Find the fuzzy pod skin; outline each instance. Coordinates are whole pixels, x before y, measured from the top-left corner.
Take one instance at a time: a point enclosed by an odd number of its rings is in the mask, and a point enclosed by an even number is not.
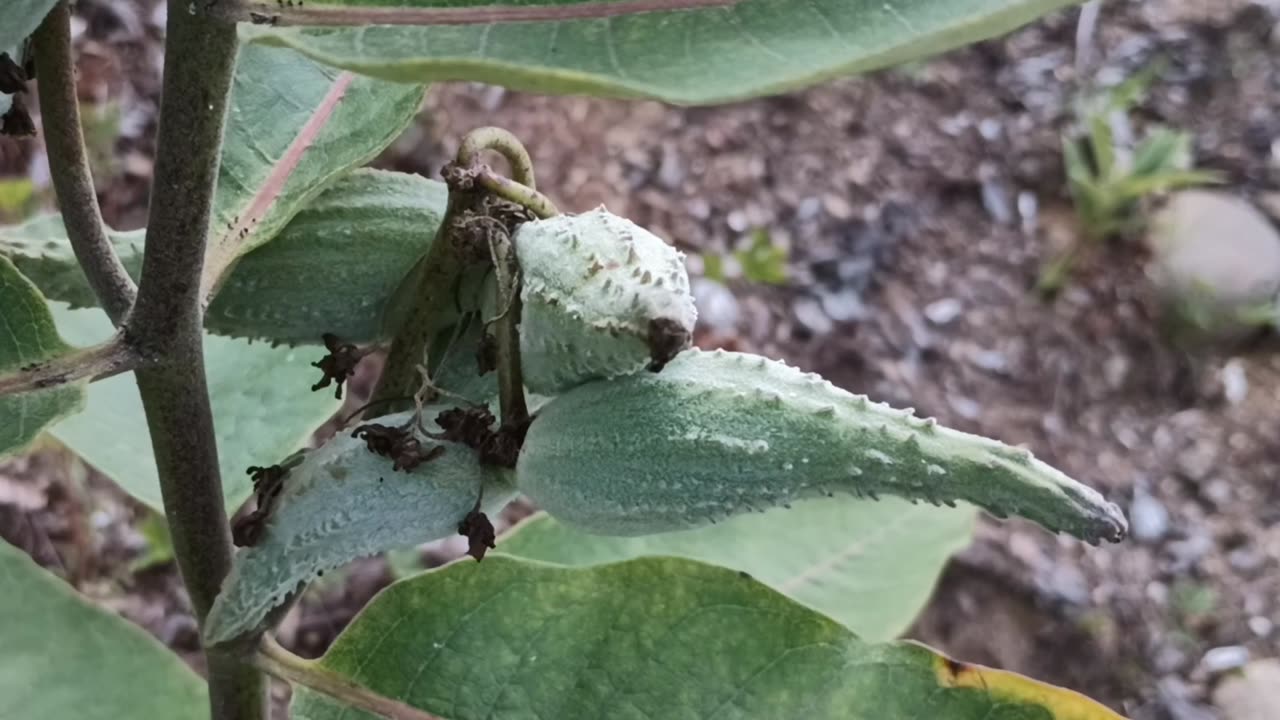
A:
[[[521,225],[513,237],[522,278],[521,354],[524,384],[533,392],[551,396],[590,380],[630,374],[651,366],[657,369],[689,343],[697,316],[682,254],[650,232],[601,208],[581,215],[562,215]]]
[[[605,535],[639,535],[694,528],[735,515],[838,492],[874,499],[880,493],[938,504],[964,500],[1003,518],[1015,514],[1096,544],[1100,540],[1120,541],[1128,530],[1121,511],[1094,491],[1035,458],[1028,451],[950,429],[847,392],[814,375],[762,357],[737,353],[690,350],[675,358],[661,374],[646,373],[583,385],[552,400],[531,423],[517,466],[518,488],[559,521]]]
[[[275,500],[261,540],[237,552],[231,570],[208,616],[205,632],[207,645],[231,642],[258,629],[272,611],[320,573],[343,565],[356,558],[456,535],[460,522],[472,509],[483,487],[483,511],[495,513],[515,496],[512,471],[481,466],[474,451],[462,445],[445,442],[445,453],[410,472],[392,470],[393,460],[373,453],[348,430],[306,455],[302,462],[288,471],[280,496]],[[411,417],[409,412],[377,419],[380,424],[399,425]],[[423,420],[434,417],[444,406],[426,409]]]

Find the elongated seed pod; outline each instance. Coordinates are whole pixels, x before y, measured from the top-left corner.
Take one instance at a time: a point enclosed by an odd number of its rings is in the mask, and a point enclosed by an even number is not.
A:
[[[551,395],[593,379],[614,377],[664,365],[671,357],[688,346],[697,315],[681,254],[660,238],[625,219],[600,209],[576,216],[564,215],[520,225],[514,238],[522,279],[521,355],[525,385],[533,392]]]
[[[514,495],[512,471],[481,466],[474,451],[456,443],[423,441],[444,448],[442,453],[408,472],[393,470],[393,459],[372,453],[364,442],[346,433],[340,434],[287,471],[279,497],[274,500],[260,539],[250,547],[241,549],[206,622],[205,639],[209,645],[233,641],[258,627],[271,611],[318,574],[356,559],[395,548],[406,547],[457,534],[460,522],[472,510],[483,488],[484,510],[493,512],[505,505]],[[409,418],[409,412],[378,419],[379,423],[397,427]],[[445,408],[436,406],[423,414],[428,420]]]
[[[765,358],[745,354],[690,350],[676,357],[661,374],[646,373],[583,385],[554,399],[542,409],[530,427],[517,466],[518,488],[557,519],[585,530],[608,535],[639,535],[696,527],[751,510],[761,510],[800,499],[840,492],[874,499],[880,493],[936,503],[970,502],[1001,518],[1018,514],[1054,531],[1064,531],[1089,542],[1122,540],[1128,526],[1119,509],[1094,491],[1032,457],[1028,451],[949,429],[844,391],[817,377]]]

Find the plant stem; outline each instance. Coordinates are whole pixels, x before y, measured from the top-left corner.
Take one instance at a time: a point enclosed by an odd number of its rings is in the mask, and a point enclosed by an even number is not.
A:
[[[531,190],[536,190],[536,182],[531,159],[526,149],[516,136],[504,129],[496,127],[482,127],[469,132],[462,140],[456,155],[456,162],[458,166],[474,168],[479,166],[481,153],[486,150],[496,151],[508,161],[513,179]]]
[[[69,239],[75,255],[100,303],[114,324],[119,326],[134,303],[137,289],[115,252],[106,234],[85,149],[76,86],[70,34],[70,11],[67,0],[61,0],[47,15],[33,36],[42,124],[53,184]]]
[[[156,164],[139,293],[128,322],[130,337],[146,356],[156,355],[157,365],[137,370],[136,376],[154,450],[165,510],[172,534],[175,554],[197,618],[203,621],[231,564],[231,545],[222,492],[214,428],[204,367],[202,341],[201,278],[226,110],[237,46],[235,25],[200,14],[188,0],[169,0]],[[228,651],[208,650],[209,693],[213,720],[259,720],[265,716],[265,683],[261,674]]]
[[[434,716],[399,701],[386,697],[356,683],[350,679],[320,667],[316,661],[306,660],[289,652],[267,636],[252,661],[256,667],[282,680],[311,689],[352,707],[374,713],[390,720],[437,720]]]
[[[522,378],[518,328],[521,312],[519,273],[513,244],[505,233],[498,233],[491,242],[492,261],[497,280],[497,304],[500,313],[495,321],[498,362],[497,371],[502,428],[519,428],[525,426],[529,419]]]
[[[476,179],[479,184],[494,194],[501,198],[525,207],[539,217],[545,219],[559,214],[559,210],[550,199],[532,188],[498,174],[487,168],[482,168],[477,173]]]
[[[111,339],[101,344],[67,353],[8,375],[0,376],[0,396],[22,393],[65,384],[85,379],[93,381],[136,369],[147,362],[126,341],[122,334],[117,334]]]

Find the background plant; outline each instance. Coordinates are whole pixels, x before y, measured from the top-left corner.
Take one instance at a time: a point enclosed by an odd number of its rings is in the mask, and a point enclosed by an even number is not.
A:
[[[423,88],[329,70],[329,64],[387,80],[422,81],[466,77],[543,91],[587,91],[703,103],[773,92],[831,75],[900,61],[1005,30],[1060,2],[921,3],[873,8],[829,2],[799,16],[789,4],[759,1],[737,3],[615,3],[605,18],[599,5],[357,8],[322,4],[305,9],[219,2],[192,15],[184,3],[171,3],[166,74],[152,217],[143,242],[105,231],[97,214],[72,94],[66,6],[42,2],[18,3],[0,46],[15,46],[39,24],[34,43],[45,127],[66,234],[50,222],[31,241],[32,225],[6,234],[3,308],[14,339],[0,356],[5,391],[24,391],[4,398],[3,450],[18,450],[47,427],[152,505],[163,505],[197,615],[205,616],[231,560],[224,507],[238,506],[252,490],[241,468],[277,462],[335,408],[328,395],[302,396],[285,377],[307,371],[316,354],[252,346],[216,334],[314,343],[337,319],[312,312],[316,304],[361,281],[374,290],[353,304],[349,339],[387,338],[380,312],[387,303],[400,328],[448,330],[443,318],[412,324],[396,312],[397,291],[445,210],[440,188],[396,195],[390,186],[413,185],[410,179],[349,173],[392,139],[415,110]],[[792,636],[831,650],[811,661],[833,673],[846,665],[885,669],[915,663],[919,690],[874,695],[876,716],[906,715],[940,683],[957,716],[1027,697],[1024,681],[943,661],[917,648],[864,646],[836,625],[751,584],[725,584],[732,575],[685,562],[642,560],[578,573],[505,561],[421,577],[386,598],[438,597],[453,608],[476,605],[490,587],[547,587],[547,594],[518,601],[534,610],[605,592],[595,612],[636,618],[637,648],[662,618],[643,624],[658,598],[627,590],[653,586],[652,577],[697,603],[744,603],[763,617],[788,616],[808,630]],[[364,630],[355,626],[344,645],[319,665],[301,664],[268,644],[255,662],[289,679],[407,716],[445,681],[460,692],[434,711],[466,718],[478,712],[479,691],[445,672],[421,687],[423,696],[398,696],[343,662],[359,654]],[[216,717],[258,717],[261,680],[235,649],[211,650],[209,696]],[[876,670],[847,677],[784,664],[777,679],[751,691],[799,689],[814,700],[809,707],[848,710],[849,699],[823,688],[887,687],[891,676]],[[404,238],[403,258],[378,269],[342,261],[355,251],[356,209],[387,221],[387,236]],[[700,38],[698,70],[654,62],[666,49],[648,40],[675,23]],[[189,712],[200,691],[178,667],[156,664],[157,683],[191,689],[184,699],[118,697],[118,702],[165,702],[170,716]],[[536,629],[536,612],[523,618],[515,608],[474,631],[446,627],[448,635],[490,645],[494,624],[507,631]],[[292,260],[284,241],[311,209],[314,222],[346,223],[347,233],[296,230]],[[94,310],[46,309],[37,289],[56,301],[100,304],[120,330],[111,331]],[[357,26],[372,21],[413,25],[313,31],[282,27],[296,21]],[[38,587],[38,571],[14,557],[6,574]],[[740,33],[761,42],[753,68],[742,65]],[[15,692],[23,710],[68,697]],[[14,608],[38,608],[57,628],[61,606],[28,601]],[[430,638],[435,611],[421,622],[392,606],[422,633],[405,639]],[[441,265],[424,261],[408,278],[411,291]],[[242,37],[258,44],[239,45],[231,19],[249,20]],[[125,378],[86,384],[133,369],[139,397]],[[688,637],[720,637],[719,619]],[[573,636],[557,645],[569,656],[582,656]],[[547,61],[548,41],[573,49]],[[745,669],[736,665],[710,680],[721,684]],[[328,713],[304,695],[301,713]],[[28,633],[6,647],[38,647]],[[363,183],[366,193],[337,191],[346,183]],[[416,375],[396,372],[391,381],[417,383]],[[531,189],[535,184],[516,167],[512,176]],[[406,55],[403,49],[423,47],[439,54]],[[790,64],[766,62],[770,54],[794,58]],[[795,657],[784,643],[764,649]],[[517,629],[496,622],[504,617],[521,622]],[[259,301],[270,290],[280,301]],[[382,655],[394,669],[396,653]]]
[[[1193,168],[1193,138],[1190,133],[1158,125],[1148,125],[1140,138],[1135,139],[1130,114],[1141,103],[1162,64],[1155,64],[1112,88],[1086,93],[1079,102],[1078,119],[1080,127],[1076,135],[1063,137],[1063,162],[1081,230],[1080,239],[1047,264],[1041,272],[1038,289],[1049,294],[1060,289],[1079,255],[1089,247],[1119,236],[1132,236],[1144,227],[1146,214],[1142,207],[1143,200],[1164,192],[1220,182],[1217,173]]]

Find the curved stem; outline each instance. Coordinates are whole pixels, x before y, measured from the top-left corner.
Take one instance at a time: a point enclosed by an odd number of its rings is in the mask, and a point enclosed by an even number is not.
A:
[[[532,190],[536,190],[536,183],[531,159],[526,149],[516,136],[504,129],[496,127],[482,127],[467,133],[459,147],[456,158],[457,164],[462,167],[474,167],[479,165],[481,151],[492,150],[502,155],[510,165],[512,179]]]
[[[0,377],[0,396],[9,395],[43,389],[87,379],[93,381],[136,369],[146,364],[146,360],[133,349],[122,334],[118,334],[102,344],[70,352],[47,361]]]
[[[534,189],[494,172],[486,166],[477,171],[476,180],[480,185],[498,197],[523,206],[540,218],[544,219],[558,215],[560,211],[549,198]]]
[[[84,144],[76,87],[70,32],[70,11],[67,0],[61,0],[47,15],[33,36],[43,131],[53,184],[66,230],[75,255],[100,303],[114,324],[119,326],[136,300],[137,289],[111,245],[103,223]]]
[[[397,700],[386,697],[358,684],[349,678],[320,667],[317,661],[307,660],[291,653],[269,637],[264,637],[259,649],[251,661],[257,668],[277,678],[318,692],[351,707],[373,713],[389,720],[436,720],[435,716]]]

